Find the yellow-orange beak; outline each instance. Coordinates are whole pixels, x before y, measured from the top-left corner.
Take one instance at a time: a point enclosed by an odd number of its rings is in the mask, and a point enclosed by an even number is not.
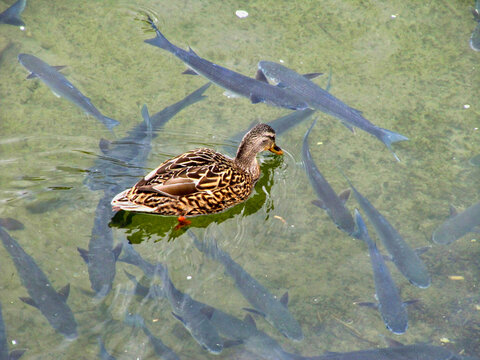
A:
[[[283,155],[283,150],[274,143],[268,150],[275,154],[279,155]]]

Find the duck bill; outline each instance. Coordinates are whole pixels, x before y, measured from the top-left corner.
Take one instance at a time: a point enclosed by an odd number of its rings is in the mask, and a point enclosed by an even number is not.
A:
[[[279,155],[283,155],[283,150],[275,144],[273,144],[268,150],[275,154]]]

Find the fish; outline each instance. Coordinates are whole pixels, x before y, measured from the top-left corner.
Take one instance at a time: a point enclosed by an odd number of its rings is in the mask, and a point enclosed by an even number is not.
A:
[[[311,360],[411,360],[474,360],[479,358],[457,355],[447,348],[423,343],[406,345],[384,348],[379,348],[355,351],[342,353],[330,352],[320,356],[310,357]]]
[[[474,19],[477,23],[477,24],[474,30],[471,35],[469,43],[472,50],[476,51],[480,51],[480,0],[476,0],[475,6],[476,7],[472,8],[472,12]]]
[[[175,288],[169,276],[167,268],[160,264],[156,264],[159,268],[159,273],[163,283],[162,288],[166,297],[170,303],[173,311],[172,315],[183,324],[185,328],[189,331],[193,338],[206,350],[213,354],[219,354],[223,349],[223,341],[216,330],[210,322],[211,314],[210,309],[206,309],[197,305],[188,294],[182,292]]]
[[[208,257],[220,263],[224,266],[226,273],[233,278],[236,286],[245,298],[253,307],[253,309],[244,309],[262,316],[283,335],[288,338],[295,341],[301,341],[303,338],[303,333],[299,324],[294,318],[288,309],[288,291],[278,300],[262,285],[249,274],[237,263],[232,259],[228,253],[220,249],[214,240],[200,242],[194,233],[189,230],[188,232],[198,250],[202,252]]]
[[[164,35],[159,30],[149,16],[146,21],[153,29],[156,34],[155,38],[145,40],[145,42],[151,45],[156,46],[170,52],[177,57],[196,73],[204,77],[216,85],[227,90],[229,92],[239,96],[243,96],[249,99],[254,104],[261,102],[271,105],[285,108],[293,110],[303,110],[309,108],[306,102],[293,92],[287,89],[283,89],[241,74],[225,68],[200,57],[191,49],[186,51],[176,46],[166,39]]]
[[[457,213],[455,209],[452,209],[450,218],[448,219],[435,230],[432,235],[432,240],[436,243],[446,245],[451,243],[462,237],[468,233],[479,229],[475,227],[480,226],[480,201],[465,210],[461,213]]]
[[[118,189],[117,193],[124,189],[133,186],[138,180],[138,178],[144,175],[147,159],[151,149],[151,140],[157,136],[157,132],[164,127],[167,122],[179,112],[187,107],[196,103],[207,97],[202,94],[211,86],[211,83],[207,83],[190,94],[183,99],[150,116],[146,104],[142,108],[142,116],[144,120],[129,131],[127,135],[121,139],[111,143],[103,139],[100,142],[100,148],[103,154],[96,159],[94,165],[88,169],[88,174],[83,183],[91,190],[105,190],[115,185]]]
[[[8,347],[6,333],[5,325],[3,321],[2,311],[1,307],[1,303],[0,305],[0,360],[16,360],[20,358],[26,350],[22,349],[16,349],[9,352]]]
[[[254,320],[250,314],[247,314],[243,320],[240,319],[219,309],[193,299],[195,306],[203,309],[211,314],[209,321],[217,330],[219,334],[229,339],[224,342],[224,347],[236,345],[242,345],[248,351],[256,355],[258,359],[277,360],[292,360],[309,359],[300,355],[292,354],[284,350],[278,342],[267,334],[257,328]],[[126,273],[135,286],[135,294],[145,298],[154,299],[165,298],[164,292],[159,285],[155,284],[148,288],[137,282],[136,278],[133,275]]]
[[[365,131],[378,138],[392,153],[397,161],[399,161],[398,156],[394,153],[391,145],[396,142],[409,140],[405,136],[377,126],[373,124],[363,116],[361,111],[350,107],[340,100],[308,79],[292,70],[280,64],[269,61],[259,61],[258,66],[259,70],[263,73],[266,78],[278,84],[279,87],[293,91],[306,101],[310,108],[318,110],[338,118],[348,127],[353,126]]]
[[[100,199],[95,212],[94,224],[89,243],[88,250],[80,248],[76,248],[87,265],[91,287],[94,292],[97,299],[103,298],[111,291],[116,272],[116,262],[122,250],[122,243],[113,248],[113,234],[112,230],[108,225],[113,215],[110,204],[111,199],[114,195],[114,192],[105,192],[104,197]]]
[[[152,264],[142,258],[135,250],[132,245],[125,243],[124,248],[125,256],[118,260],[124,262],[140,267],[144,273],[148,277],[152,279],[158,275],[162,280],[163,284],[161,290],[164,297],[170,302],[172,309],[172,315],[183,324],[198,344],[211,353],[218,354],[223,350],[223,341],[220,337],[217,331],[208,320],[211,316],[211,311],[201,306],[196,302],[187,294],[183,293],[176,288],[169,277],[168,270],[164,265],[160,263]]]
[[[72,311],[66,302],[69,294],[70,285],[68,284],[57,292],[53,288],[50,282],[44,273],[37,265],[32,257],[25,252],[15,239],[11,237],[3,227],[0,227],[0,237],[4,246],[9,253],[14,263],[23,284],[31,297],[21,297],[20,300],[39,309],[53,328],[68,339],[73,340],[78,336],[77,329],[77,325]]]
[[[127,313],[125,316],[124,323],[131,326],[137,327],[142,329],[145,334],[148,338],[156,353],[161,359],[168,360],[178,360],[180,359],[176,353],[172,349],[167,346],[158,338],[154,336],[145,324],[144,320],[142,316],[138,314],[133,314]]]
[[[480,154],[477,155],[473,157],[469,160],[469,163],[474,166],[480,167]]]
[[[409,246],[398,232],[387,220],[370,202],[370,201],[360,194],[343,172],[341,172],[349,184],[352,189],[356,199],[374,227],[379,237],[382,241],[384,246],[390,255],[392,261],[400,272],[414,285],[420,288],[428,288],[431,283],[431,278],[425,265],[413,249]]]
[[[17,26],[25,26],[25,24],[21,18],[20,15],[25,8],[26,4],[26,0],[18,0],[11,6],[1,13],[0,14],[0,23],[12,25]]]
[[[58,96],[63,97],[79,107],[88,114],[91,115],[104,124],[110,131],[120,123],[117,120],[107,117],[100,113],[98,109],[94,106],[89,98],[85,96],[61,74],[58,70],[59,67],[52,67],[37,57],[30,54],[22,53],[18,55],[18,62],[31,72],[27,79],[35,78],[37,77],[41,80]]]
[[[309,149],[308,141],[308,137],[312,129],[316,122],[315,120],[305,134],[303,139],[302,156],[304,167],[310,182],[317,196],[317,199],[313,201],[313,204],[325,210],[337,227],[350,235],[354,232],[355,226],[353,218],[349,210],[346,208],[345,203],[348,200],[350,193],[349,189],[337,195],[331,186],[319,171],[313,159]]]
[[[368,248],[374,276],[376,297],[378,301],[377,307],[386,326],[390,331],[396,334],[402,334],[406,332],[408,325],[408,317],[405,304],[403,303],[398,290],[392,278],[389,270],[384,261],[383,257],[380,253],[375,243],[370,237],[366,226],[359,212],[355,208],[355,221],[357,230],[356,237],[365,242]]]
[[[99,345],[99,358],[102,360],[116,360],[116,358],[110,354],[108,352],[105,347],[105,345],[101,337],[100,336],[97,338]]]

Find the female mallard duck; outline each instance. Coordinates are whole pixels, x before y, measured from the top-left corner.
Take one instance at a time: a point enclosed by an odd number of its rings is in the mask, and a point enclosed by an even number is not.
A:
[[[185,216],[193,216],[220,212],[247,199],[260,175],[260,168],[255,157],[260,151],[268,150],[279,155],[284,153],[275,143],[275,131],[267,124],[258,124],[249,131],[243,138],[238,148],[236,157],[233,159],[207,148],[202,148],[190,151],[166,161],[147,175],[131,188],[120,193],[113,198],[111,203],[114,210],[122,210],[179,216],[179,222],[185,222]]]

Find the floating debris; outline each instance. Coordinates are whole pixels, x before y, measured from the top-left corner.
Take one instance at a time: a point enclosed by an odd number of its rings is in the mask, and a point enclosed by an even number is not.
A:
[[[238,18],[245,18],[249,16],[247,15],[249,15],[247,11],[241,10],[237,10],[235,13]]]

